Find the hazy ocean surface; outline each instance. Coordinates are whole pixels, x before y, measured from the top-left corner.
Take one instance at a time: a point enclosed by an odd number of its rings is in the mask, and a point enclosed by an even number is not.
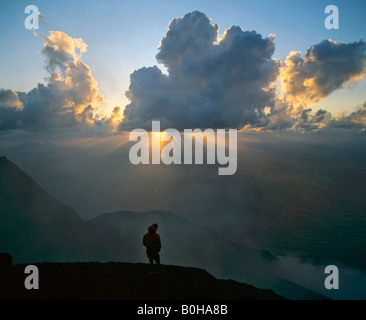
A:
[[[278,255],[291,255],[315,264],[342,264],[366,271],[366,139],[364,135],[339,137],[327,136],[303,136],[287,137],[263,135],[245,136],[239,138],[238,169],[234,176],[218,176],[217,165],[146,165],[134,166],[129,163],[128,153],[131,144],[115,145],[119,137],[99,142],[76,145],[58,144],[39,145],[26,143],[17,147],[0,149],[10,159],[31,176],[54,197],[76,209],[85,220],[103,213],[124,210],[142,211],[157,210],[171,211],[202,225],[212,228],[231,240],[261,249],[267,249]]]

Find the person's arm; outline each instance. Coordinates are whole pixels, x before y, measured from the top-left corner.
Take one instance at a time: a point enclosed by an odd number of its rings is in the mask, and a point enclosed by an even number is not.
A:
[[[157,243],[158,251],[162,250],[161,249],[161,242],[160,235],[157,234]]]

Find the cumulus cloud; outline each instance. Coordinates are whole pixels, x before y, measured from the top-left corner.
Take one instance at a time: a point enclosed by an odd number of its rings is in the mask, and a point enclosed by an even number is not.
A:
[[[319,110],[315,113],[313,113],[312,109],[308,108],[310,109],[304,109],[301,113],[299,117],[293,127],[293,129],[306,130],[317,130],[322,128],[326,126],[326,123],[330,120],[332,116],[331,115],[328,111],[321,109]]]
[[[273,131],[278,130],[292,130],[305,132],[308,131],[329,130],[338,129],[354,129],[364,131],[366,130],[366,102],[360,107],[355,107],[356,110],[347,115],[342,113],[337,116],[333,116],[329,111],[322,109],[315,111],[310,108],[301,106],[297,108],[290,104],[283,104],[282,108],[276,109],[270,117],[267,126],[261,129]],[[256,130],[255,127],[248,126],[246,129],[251,130]]]
[[[57,31],[51,31],[49,36],[44,36],[44,44],[42,52],[46,58],[46,68],[50,73],[54,72],[58,68],[62,71],[65,77],[67,70],[71,63],[76,62],[80,59],[82,53],[86,52],[87,48],[86,44],[81,38],[77,39],[73,39],[63,32]]]
[[[346,129],[355,129],[353,128],[361,129],[364,131],[366,128],[366,101],[362,106],[353,112],[348,115],[342,114],[335,118],[330,119],[330,120],[327,124],[329,128]]]
[[[23,104],[18,95],[13,89],[8,90],[0,89],[0,130],[4,130],[11,129],[19,125],[18,121],[19,121],[17,116],[23,108]]]
[[[130,101],[122,116],[120,107],[116,107],[108,118],[103,112],[102,107],[105,100],[89,67],[81,59],[88,47],[82,38],[73,38],[61,31],[51,31],[44,39],[42,54],[45,59],[45,68],[49,74],[46,84],[39,84],[28,92],[0,89],[0,130],[21,130],[54,131],[83,130],[92,134],[109,133],[138,128],[150,129],[152,120],[161,120],[161,129],[172,127],[181,130],[187,128],[234,128],[248,130],[318,130],[326,128],[349,128],[366,129],[365,105],[348,115],[333,116],[323,108],[313,112],[311,105],[318,102],[332,92],[364,77],[366,66],[366,43],[362,40],[352,43],[347,43],[325,40],[310,47],[303,56],[298,52],[293,52],[283,61],[273,58],[275,47],[275,35],[264,37],[254,31],[244,30],[237,26],[230,27],[220,36],[218,25],[214,24],[205,14],[196,11],[170,21],[168,30],[161,40],[156,58],[169,72],[164,74],[157,66],[140,68],[130,75],[130,85],[125,94]]]
[[[109,118],[100,115],[96,108],[104,102],[104,97],[99,91],[97,82],[91,73],[90,67],[81,61],[81,54],[86,52],[87,46],[82,39],[74,39],[63,32],[57,31],[50,31],[49,35],[44,37],[44,45],[42,51],[46,63],[45,67],[49,74],[47,85],[39,84],[28,92],[16,92],[12,90],[0,90],[0,129],[5,130],[13,129],[45,131],[94,126],[98,118],[99,125]],[[107,121],[110,126],[112,121]]]
[[[12,108],[16,110],[20,110],[23,109],[23,105],[19,98],[17,93],[13,90],[12,89],[8,90],[0,89],[0,108]]]
[[[350,44],[328,40],[323,41],[310,47],[302,58],[300,52],[291,52],[284,62],[272,58],[275,48],[274,36],[263,37],[254,31],[245,31],[236,26],[232,26],[220,37],[218,25],[214,24],[202,13],[196,11],[187,14],[182,18],[175,18],[170,23],[167,32],[161,41],[156,59],[166,67],[168,74],[164,74],[157,66],[140,68],[130,75],[130,86],[126,93],[131,102],[125,109],[121,129],[150,128],[152,120],[160,120],[163,128],[172,127],[179,129],[188,128],[225,128],[229,127],[248,130],[319,130],[329,125],[335,127],[337,122],[341,120],[354,127],[364,126],[364,122],[358,122],[354,120],[355,115],[335,118],[325,110],[319,110],[314,113],[310,106],[336,90],[362,78],[365,74],[366,60],[366,43],[362,40]],[[278,86],[278,79],[282,85]]]
[[[284,92],[292,102],[307,104],[317,103],[335,90],[360,79],[365,76],[366,60],[366,43],[362,40],[352,43],[346,43],[329,40],[324,40],[318,44],[311,46],[302,57],[300,52],[293,51],[286,59],[281,69],[280,76]]]
[[[266,108],[272,109],[275,102],[275,90],[271,86],[278,76],[279,62],[271,58],[275,50],[274,35],[265,38],[253,31],[245,31],[238,27],[232,26],[220,37],[218,32],[219,28],[208,19],[206,15],[196,11],[171,21],[166,35],[162,38],[156,59],[167,68],[169,75],[163,74],[158,67],[141,68],[131,75],[131,83],[126,95],[131,101],[126,107],[121,128],[126,129],[141,127],[151,127],[151,120],[160,120],[163,127],[171,126],[178,129],[189,128],[225,128],[229,127],[240,128],[246,125],[261,126]]]

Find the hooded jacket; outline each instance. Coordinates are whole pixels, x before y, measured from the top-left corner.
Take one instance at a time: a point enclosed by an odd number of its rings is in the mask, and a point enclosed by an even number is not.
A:
[[[160,235],[156,233],[156,227],[154,226],[149,226],[148,229],[148,233],[145,234],[143,238],[143,245],[147,248],[145,252],[149,255],[153,255],[159,253],[161,248],[161,244]]]

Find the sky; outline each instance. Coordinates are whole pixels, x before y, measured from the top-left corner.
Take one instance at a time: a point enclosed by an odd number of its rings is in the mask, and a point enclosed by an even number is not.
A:
[[[146,126],[153,118],[161,120],[166,126],[229,127],[272,130],[283,129],[318,129],[324,126],[345,127],[353,122],[364,127],[366,81],[364,77],[365,63],[365,20],[366,4],[363,0],[339,1],[228,1],[20,1],[0,0],[0,39],[3,49],[0,53],[0,85],[3,97],[2,130],[29,129],[36,131],[51,127],[74,128],[79,122],[85,126],[110,127],[114,123],[114,131]],[[47,87],[52,77],[51,73],[57,69],[60,75],[69,67],[62,61],[64,70],[60,70],[60,61],[55,63],[53,53],[44,49],[46,37],[52,50],[62,41],[61,32],[65,39],[81,39],[85,48],[82,52],[65,50],[64,54],[82,63],[79,68],[87,67],[89,92],[74,92],[72,115],[67,119],[55,120],[56,115],[66,108],[63,103],[47,104],[39,110],[40,116],[32,105],[39,106],[47,93],[50,101],[59,97],[62,83],[58,82],[57,94]],[[188,47],[196,42],[205,43],[205,34],[200,38],[193,26],[197,18],[202,20],[201,30],[217,25],[210,40],[217,41],[231,25],[241,27],[240,36],[245,36],[244,32],[255,31],[263,40],[241,40],[227,51],[228,44],[222,43],[189,53],[181,50],[181,57],[185,62],[180,66],[168,57],[178,53],[171,49],[171,45]],[[191,38],[182,38],[175,44],[167,37],[166,46],[158,49],[161,39],[168,34],[170,20],[183,17],[198,10],[204,16],[186,18],[174,32],[188,32]],[[36,5],[41,13],[39,30],[27,30],[24,25],[24,9],[28,4]],[[331,3],[339,8],[339,30],[329,30],[324,27],[325,7]],[[278,77],[287,78],[290,84],[287,88],[280,82],[276,93],[264,93]],[[305,51],[318,44],[318,56],[304,60]],[[254,62],[258,54],[254,51],[256,46],[266,46],[268,52],[260,51],[262,60]],[[247,80],[230,75],[230,70],[236,69],[242,74],[248,72]],[[208,65],[199,75],[186,70]],[[32,100],[28,94],[40,83],[48,89],[33,91]],[[302,67],[291,68],[290,64],[300,57]],[[179,81],[198,87],[202,92],[189,87],[184,89]],[[230,64],[232,57],[246,56],[247,52],[250,56]],[[286,101],[277,99],[279,89],[286,94]],[[250,80],[250,72],[255,75],[261,67],[264,73]],[[83,86],[80,82],[85,74],[79,76],[72,86]],[[323,64],[321,52],[327,54],[328,64]],[[13,96],[15,92],[24,92],[28,98]],[[337,122],[340,112],[350,116]],[[120,123],[122,113],[127,105],[124,122]],[[301,51],[298,56],[290,56],[290,51]],[[45,115],[52,107],[56,110],[51,116]],[[308,83],[309,87],[299,88],[298,83]],[[19,99],[14,105],[4,99]],[[247,87],[247,94],[239,95],[243,87]],[[213,95],[213,91],[222,93],[221,99]],[[287,67],[276,65],[285,62],[289,57]],[[340,41],[346,46],[331,45]],[[321,43],[329,38],[336,42]],[[217,70],[208,76],[209,68]],[[82,102],[75,102],[76,96],[81,97]],[[211,26],[204,21],[205,17],[209,18]],[[358,43],[357,48],[352,48],[352,43]],[[151,69],[155,64],[159,68]]]

